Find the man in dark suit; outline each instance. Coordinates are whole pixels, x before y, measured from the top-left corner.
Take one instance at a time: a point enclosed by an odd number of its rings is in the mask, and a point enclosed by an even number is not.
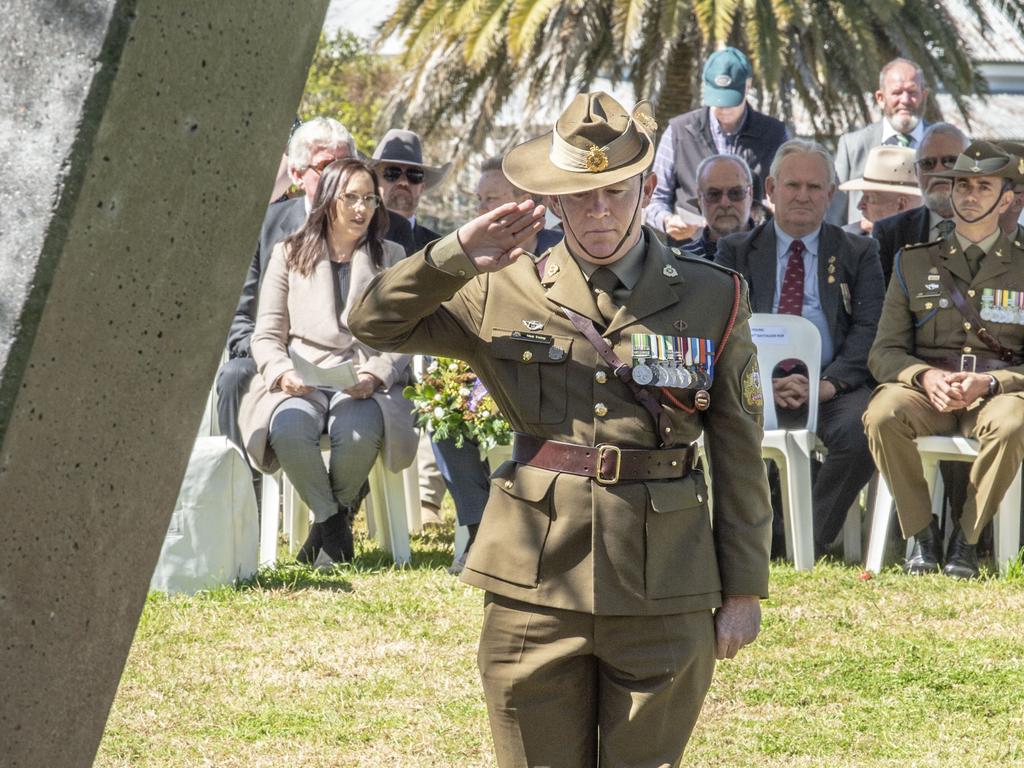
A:
[[[402,217],[412,225],[413,247],[409,254],[418,251],[431,242],[440,238],[440,234],[420,224],[416,219],[416,211],[421,196],[441,183],[451,167],[450,162],[440,166],[432,166],[424,164],[420,137],[412,131],[391,128],[385,135],[374,150],[372,159],[380,176],[385,204],[392,218]]]
[[[324,167],[337,160],[356,156],[355,143],[349,131],[339,122],[330,118],[316,117],[297,127],[289,140],[287,156],[288,172],[293,184],[304,192],[301,196],[272,203],[267,210],[255,251],[228,334],[227,347],[229,359],[219,370],[216,381],[218,421],[220,432],[245,452],[237,420],[240,400],[256,371],[256,366],[250,355],[250,341],[255,325],[258,295],[262,277],[274,246],[301,227],[305,221]],[[401,220],[388,232],[388,237],[408,248],[412,242],[412,231],[406,220]]]
[[[796,420],[807,407],[819,407],[818,430],[829,452],[813,483],[815,549],[818,556],[826,551],[842,529],[849,506],[875,470],[860,421],[871,392],[872,383],[867,368],[867,354],[874,339],[884,297],[884,285],[877,257],[877,244],[869,238],[844,233],[840,228],[823,222],[836,185],[832,157],[817,143],[796,138],[782,145],[772,164],[765,188],[775,206],[775,217],[747,233],[729,235],[719,243],[716,263],[738,270],[748,281],[753,312],[799,314],[814,323],[822,337],[822,365],[818,404],[809,404],[806,371],[792,366],[772,373],[775,399],[781,421]]]
[[[841,135],[838,141],[835,161],[839,183],[862,176],[868,153],[872,147],[888,144],[916,149],[922,139],[926,124],[923,120],[928,92],[920,66],[908,59],[896,58],[882,68],[879,75],[879,87],[875,94],[875,100],[882,110],[882,119],[864,128]],[[858,205],[861,194],[840,192],[834,196],[828,214],[828,222],[840,225],[860,219]]]
[[[945,236],[953,227],[953,212],[950,200],[950,180],[940,174],[953,166],[958,155],[967,147],[969,140],[957,127],[947,123],[936,123],[926,130],[918,146],[915,166],[923,205],[879,220],[873,225],[872,236],[879,244],[879,256],[886,284],[890,278],[896,253],[908,245],[934,241]]]
[[[753,69],[742,51],[729,47],[713,53],[708,59],[703,70],[703,107],[671,118],[660,140],[653,168],[658,180],[645,220],[649,225],[667,234],[669,243],[675,245],[697,236],[706,221],[692,201],[697,197],[697,169],[703,159],[718,154],[735,154],[745,161],[752,174],[753,204],[759,208],[764,198],[764,178],[776,150],[789,136],[783,123],[754,109],[746,100]]]

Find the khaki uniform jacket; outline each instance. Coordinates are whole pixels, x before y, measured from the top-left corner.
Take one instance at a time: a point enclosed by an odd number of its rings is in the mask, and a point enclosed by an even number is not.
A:
[[[671,407],[673,446],[688,446],[705,431],[707,452],[716,471],[713,529],[710,523],[706,487],[698,472],[677,480],[600,485],[585,477],[506,462],[494,472],[489,501],[462,579],[469,584],[528,603],[604,615],[668,614],[717,607],[723,594],[767,595],[771,511],[761,456],[760,397],[744,293],[731,339],[716,365],[709,411],[690,413]],[[472,365],[515,430],[543,438],[584,444],[653,449],[659,447],[652,419],[559,310],[563,305],[604,325],[584,275],[562,242],[550,249],[542,278],[528,256],[499,272],[478,275],[453,234],[382,274],[367,290],[349,318],[355,335],[376,348],[458,357]],[[631,332],[681,336],[674,323],[686,323],[683,334],[721,340],[735,299],[731,272],[669,251],[645,228],[647,247],[641,278],[604,334],[622,360],[631,360]],[[549,341],[530,341],[512,336],[529,330]],[[692,407],[693,393],[677,390],[676,394]]]
[[[955,236],[951,235],[945,239],[905,248],[896,256],[893,273],[887,292],[876,338],[869,356],[869,368],[879,383],[896,382],[913,385],[916,376],[931,367],[920,358],[938,358],[974,354],[980,359],[997,359],[998,355],[987,347],[978,336],[976,328],[966,329],[966,320],[956,308],[945,288],[936,280],[929,253],[938,253],[946,267],[959,282],[961,294],[980,311],[984,288],[1024,291],[1024,239],[1001,236],[981,261],[977,275],[972,278],[966,259]],[[986,321],[986,327],[1003,346],[1024,354],[1024,324]],[[989,372],[998,382],[1002,392],[1024,392],[1024,366],[1013,366]]]
[[[371,372],[381,380],[383,386],[372,396],[384,415],[384,464],[390,471],[398,471],[408,466],[415,456],[417,442],[411,403],[401,395],[408,381],[409,355],[379,352],[354,338],[348,326],[349,314],[356,301],[377,272],[367,251],[357,250],[352,258],[348,297],[340,319],[336,307],[334,276],[328,259],[317,260],[310,276],[303,276],[287,268],[283,242],[274,248],[261,285],[256,323],[251,345],[258,372],[241,402],[239,422],[246,448],[255,466],[266,472],[274,472],[279,465],[267,439],[271,418],[278,405],[290,396],[281,391],[277,383],[281,375],[294,367],[288,355],[289,345],[310,362],[329,367],[351,359],[357,372]],[[406,253],[399,245],[385,240],[383,264],[386,268],[404,258]]]

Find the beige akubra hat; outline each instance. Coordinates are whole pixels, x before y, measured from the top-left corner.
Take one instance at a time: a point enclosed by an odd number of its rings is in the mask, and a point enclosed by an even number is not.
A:
[[[843,191],[876,191],[917,196],[921,194],[914,167],[916,156],[915,150],[906,147],[883,145],[871,148],[866,160],[862,177],[845,182],[838,187]]]
[[[552,131],[512,148],[503,158],[503,172],[512,184],[532,194],[558,195],[584,192],[614,184],[642,173],[651,165],[655,152],[653,136],[657,128],[649,103],[642,101],[630,113],[611,96],[603,91],[576,95],[558,119]]]

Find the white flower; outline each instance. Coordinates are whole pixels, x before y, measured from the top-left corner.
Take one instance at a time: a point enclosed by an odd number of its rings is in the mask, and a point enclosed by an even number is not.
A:
[[[480,418],[485,419],[490,417],[490,415],[489,411],[485,410],[480,410],[478,413],[478,418]]]
[[[463,387],[458,390],[458,394],[462,397],[469,397],[471,393],[470,389]]]
[[[434,396],[433,400],[437,402],[438,402],[442,401],[443,397],[441,393],[436,393]]]
[[[439,406],[434,409],[433,413],[435,418],[439,419],[443,419],[445,415],[445,409]]]
[[[448,370],[452,372],[454,372],[458,371],[459,367],[458,363],[453,362],[448,365]]]

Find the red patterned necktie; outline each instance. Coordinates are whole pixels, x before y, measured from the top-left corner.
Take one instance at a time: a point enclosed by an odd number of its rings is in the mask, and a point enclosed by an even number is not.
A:
[[[784,274],[777,313],[801,316],[804,297],[804,284],[805,274],[803,258],[805,247],[801,240],[794,240],[789,247],[789,256]]]

